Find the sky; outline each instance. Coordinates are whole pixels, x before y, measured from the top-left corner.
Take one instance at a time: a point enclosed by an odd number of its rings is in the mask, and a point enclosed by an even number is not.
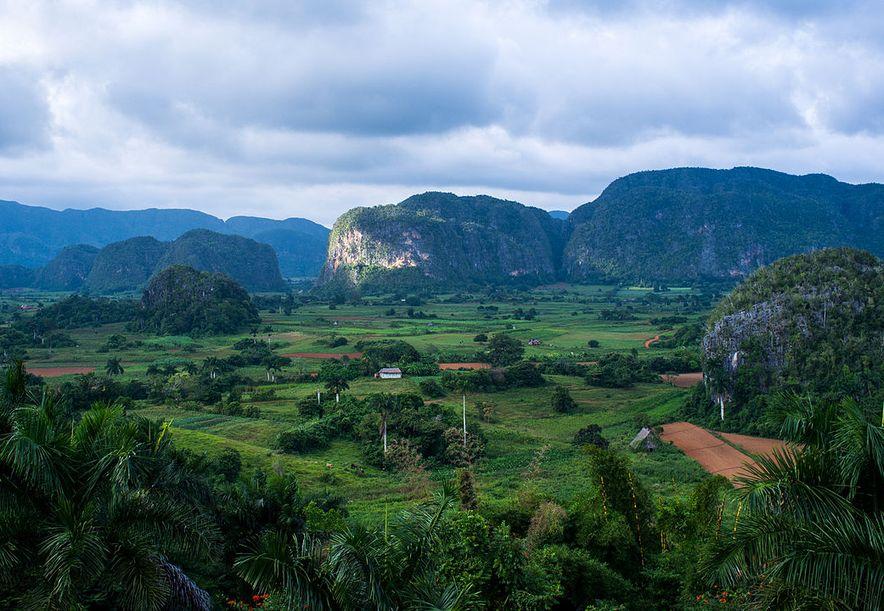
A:
[[[879,1],[626,0],[392,1],[301,0],[164,2],[0,0],[0,198],[56,208],[104,208],[187,207],[226,217],[239,214],[308,218],[330,226],[349,207],[396,202],[427,189],[489,194],[549,209],[572,209],[596,197],[611,180],[634,171],[681,166],[731,167],[750,164],[798,174],[824,172],[848,182],[884,182],[884,9]]]

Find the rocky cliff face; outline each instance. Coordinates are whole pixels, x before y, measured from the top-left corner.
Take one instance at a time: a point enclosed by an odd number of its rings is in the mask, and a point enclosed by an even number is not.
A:
[[[564,267],[572,279],[579,280],[600,274],[628,280],[687,281],[698,279],[742,279],[759,267],[786,256],[828,246],[850,246],[868,249],[880,256],[884,255],[884,242],[879,238],[884,228],[884,185],[849,185],[823,175],[795,176],[757,168],[737,168],[730,170],[684,168],[636,173],[614,181],[595,201],[580,207],[568,219],[573,232],[566,249]]]
[[[869,253],[851,249],[827,249],[786,258],[758,271],[726,297],[712,315],[702,345],[703,364],[708,398],[725,417],[734,409],[736,413],[772,392],[788,389],[799,392],[830,396],[839,393],[860,397],[881,388],[884,368],[884,263]]]
[[[350,210],[337,220],[330,237],[327,257],[320,281],[323,286],[348,289],[375,290],[419,286],[454,287],[470,284],[515,281],[540,282],[554,279],[558,273],[562,246],[562,223],[541,210],[486,196],[460,197],[446,193],[426,193],[409,198],[399,204]]]

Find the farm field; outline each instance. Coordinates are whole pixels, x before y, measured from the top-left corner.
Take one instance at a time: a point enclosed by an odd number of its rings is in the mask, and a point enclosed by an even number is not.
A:
[[[539,364],[562,360],[592,364],[607,353],[634,354],[643,359],[674,353],[649,338],[665,339],[678,325],[701,321],[708,312],[710,301],[694,291],[659,292],[612,287],[555,285],[530,291],[484,295],[442,295],[427,299],[371,298],[356,304],[305,303],[287,315],[276,309],[261,309],[261,324],[251,333],[212,337],[161,336],[131,332],[121,323],[66,331],[76,346],[28,349],[27,368],[53,386],[75,381],[91,368],[101,377],[109,356],[119,359],[124,370],[118,381],[146,380],[150,371],[236,355],[234,344],[243,339],[266,340],[275,353],[292,360],[272,377],[262,366],[244,366],[236,372],[254,381],[242,394],[243,405],[254,409],[249,417],[226,415],[192,400],[162,401],[136,400],[130,412],[170,423],[176,445],[212,457],[231,447],[239,452],[245,472],[256,469],[292,472],[305,492],[345,496],[351,516],[375,520],[420,498],[409,478],[368,465],[357,442],[336,438],[325,448],[299,453],[284,453],[275,448],[279,434],[308,420],[299,414],[297,402],[321,394],[323,403],[335,400],[317,379],[310,379],[328,359],[344,362],[360,358],[359,341],[402,340],[439,363],[441,370],[470,370],[490,367],[479,358],[485,347],[475,336],[506,333],[523,342],[526,359]],[[533,494],[567,503],[587,489],[583,450],[572,442],[576,432],[591,424],[599,425],[612,448],[625,450],[642,423],[661,424],[672,420],[697,377],[684,384],[679,377],[636,383],[624,389],[589,386],[582,376],[547,373],[543,387],[465,393],[468,425],[479,427],[485,439],[485,453],[473,466],[481,503],[505,507]],[[654,453],[628,453],[636,473],[655,493],[682,495],[706,475],[699,464],[675,448],[666,445]],[[423,376],[408,375],[396,381],[363,376],[351,381],[342,395],[363,398],[374,393],[419,393]],[[23,303],[48,304],[60,294],[6,294],[1,298],[9,310]],[[449,390],[444,396],[425,400],[460,418],[464,395]],[[550,404],[555,386],[567,388],[577,407],[568,413],[556,413]],[[455,475],[452,467],[434,466],[426,472],[430,488]],[[476,407],[479,402],[494,404],[494,418],[483,422]],[[107,343],[112,336],[124,336],[126,345],[107,351]],[[333,345],[334,338],[346,338],[346,344]],[[676,326],[664,319],[678,316]]]
[[[688,422],[673,422],[662,426],[661,439],[671,443],[683,451],[685,455],[693,459],[709,473],[733,479],[745,474],[745,466],[754,463],[753,456],[773,456],[775,451],[783,451],[787,445],[779,440],[732,433],[711,432]]]

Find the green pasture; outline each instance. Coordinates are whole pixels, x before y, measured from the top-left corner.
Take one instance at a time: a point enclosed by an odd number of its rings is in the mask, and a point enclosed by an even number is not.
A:
[[[478,334],[510,333],[524,342],[539,340],[540,346],[526,346],[526,358],[564,357],[587,361],[608,351],[638,351],[639,356],[666,351],[643,348],[647,339],[672,330],[650,320],[679,314],[691,321],[702,320],[708,312],[686,311],[683,298],[691,289],[653,293],[643,288],[553,285],[499,300],[475,299],[452,303],[446,294],[412,307],[412,318],[403,302],[373,300],[357,305],[309,304],[287,314],[263,311],[257,337],[268,341],[277,353],[350,353],[359,340],[402,339],[422,352],[458,360],[474,360],[485,346],[473,339]],[[588,486],[582,451],[571,444],[576,431],[590,424],[599,424],[613,448],[625,449],[637,430],[636,419],[640,414],[659,424],[672,419],[688,391],[663,384],[640,384],[628,389],[590,388],[581,377],[547,376],[549,383],[540,388],[467,395],[467,420],[477,421],[476,401],[492,401],[496,406],[495,420],[479,423],[487,440],[486,456],[475,466],[479,496],[487,502],[508,504],[524,494],[540,494],[566,502]],[[172,420],[175,440],[182,447],[212,455],[227,447],[240,451],[245,469],[282,469],[296,473],[305,491],[330,491],[348,497],[351,514],[371,520],[412,501],[402,477],[365,466],[358,445],[350,441],[334,441],[328,449],[303,455],[285,455],[274,450],[276,435],[301,421],[294,403],[304,397],[313,397],[321,386],[318,382],[265,384],[265,370],[256,366],[239,371],[274,390],[274,399],[253,403],[261,410],[258,418],[233,417],[171,405],[137,405],[133,411],[152,419]],[[89,366],[101,373],[109,356],[120,358],[125,369],[122,378],[143,378],[149,365],[184,358],[198,363],[208,357],[222,357],[233,353],[232,345],[250,333],[219,337],[161,337],[132,333],[122,324],[68,331],[76,347],[28,349],[31,367]],[[675,449],[665,448],[650,454],[629,454],[640,477],[651,488],[664,494],[681,494],[704,476],[699,467]],[[419,377],[397,380],[359,379],[350,383],[349,393],[358,397],[377,392],[418,392]],[[579,406],[575,413],[557,414],[549,406],[554,384],[566,385]],[[19,303],[48,303],[59,295],[30,292],[1,295],[0,302],[17,308]],[[297,358],[281,375],[319,369],[321,359]],[[101,349],[112,334],[123,334],[135,346],[107,352]],[[599,319],[601,310],[629,312],[631,320],[609,321]],[[462,397],[452,393],[437,401],[460,414]],[[428,474],[435,481],[454,475],[449,468]],[[330,348],[331,338],[347,337],[347,345]],[[46,379],[55,385],[71,376]],[[598,347],[589,348],[589,340],[598,341]],[[243,403],[253,401],[247,391]],[[534,317],[524,319],[530,309]]]

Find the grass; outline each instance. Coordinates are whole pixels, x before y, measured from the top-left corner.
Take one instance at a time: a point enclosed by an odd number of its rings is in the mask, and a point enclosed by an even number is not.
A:
[[[516,300],[471,299],[456,304],[445,294],[414,308],[427,318],[408,318],[405,304],[394,303],[395,316],[386,315],[392,305],[375,300],[359,305],[307,305],[287,316],[278,312],[262,312],[262,328],[268,324],[273,331],[259,334],[279,353],[310,352],[352,353],[357,340],[400,339],[444,360],[473,361],[484,346],[474,341],[475,334],[507,332],[524,341],[538,339],[541,345],[526,347],[526,359],[564,357],[590,361],[608,351],[638,351],[640,356],[666,352],[660,349],[645,350],[645,339],[672,331],[650,320],[674,314],[700,321],[707,312],[685,310],[686,297],[694,295],[689,288],[657,294],[641,287],[579,286],[555,285],[520,294]],[[598,424],[614,449],[625,449],[637,430],[636,417],[643,415],[658,423],[672,419],[689,391],[662,384],[640,384],[628,389],[589,388],[581,377],[547,376],[549,383],[541,388],[467,395],[468,420],[477,420],[475,401],[491,401],[498,407],[494,422],[479,423],[487,439],[487,454],[475,467],[478,491],[483,502],[509,503],[527,489],[565,503],[589,486],[581,450],[571,443],[575,433],[589,424]],[[278,433],[301,421],[294,404],[299,398],[315,396],[320,384],[287,382],[271,385],[276,394],[272,400],[258,402],[260,418],[231,417],[172,405],[138,405],[134,412],[153,419],[171,420],[177,445],[213,456],[228,447],[240,451],[247,474],[255,469],[282,469],[296,474],[305,493],[331,491],[349,498],[351,515],[373,520],[412,501],[402,477],[365,466],[358,445],[349,441],[336,440],[327,449],[304,455],[284,455],[273,450]],[[126,370],[122,378],[144,378],[148,366],[170,359],[199,360],[231,354],[233,344],[248,334],[206,338],[148,336],[128,332],[122,324],[69,331],[77,346],[73,348],[29,350],[29,366],[89,365],[101,373],[109,356],[120,357]],[[638,475],[652,489],[666,495],[682,495],[705,476],[700,467],[678,451],[666,448],[649,454],[627,452]],[[419,377],[396,380],[361,378],[351,383],[349,393],[357,397],[376,392],[418,392]],[[573,414],[557,414],[549,406],[554,384],[566,385],[579,406]],[[0,304],[7,311],[21,303],[47,303],[59,295],[32,292],[0,295]],[[100,350],[110,335],[117,333],[141,343],[109,354]],[[601,309],[628,311],[635,319],[622,322],[599,320]],[[283,373],[317,370],[322,361],[302,357]],[[461,396],[450,394],[439,401],[459,414]],[[346,336],[349,344],[332,349],[326,344],[332,336]],[[434,482],[453,476],[452,469],[439,469],[430,474]],[[266,372],[257,366],[240,372],[262,381]],[[516,317],[517,310],[537,312],[531,321]],[[66,378],[52,378],[48,383],[57,385]],[[598,348],[588,348],[590,339],[599,342]]]

